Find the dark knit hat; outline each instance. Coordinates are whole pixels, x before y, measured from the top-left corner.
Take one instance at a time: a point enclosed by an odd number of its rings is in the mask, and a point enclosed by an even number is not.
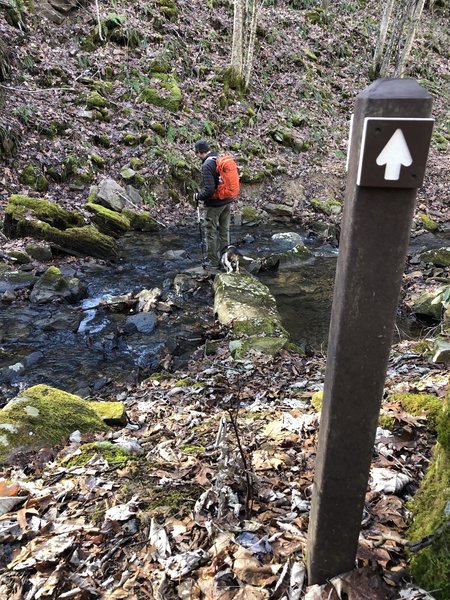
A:
[[[196,142],[195,147],[195,154],[199,153],[208,152],[210,151],[210,147],[207,141],[205,140],[200,140]]]

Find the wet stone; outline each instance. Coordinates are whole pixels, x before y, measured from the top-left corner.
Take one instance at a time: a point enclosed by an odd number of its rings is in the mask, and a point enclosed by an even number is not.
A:
[[[156,316],[152,313],[147,312],[145,313],[139,313],[131,316],[127,318],[124,327],[124,331],[127,333],[133,333],[137,332],[142,333],[149,334],[153,332],[156,326]]]

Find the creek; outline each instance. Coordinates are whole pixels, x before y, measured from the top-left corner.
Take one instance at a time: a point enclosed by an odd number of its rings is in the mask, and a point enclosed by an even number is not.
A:
[[[193,351],[203,343],[205,328],[213,324],[211,279],[205,274],[193,294],[188,279],[185,288],[175,289],[173,283],[175,276],[199,265],[201,258],[201,248],[198,229],[185,227],[148,234],[129,234],[120,239],[120,259],[110,264],[88,259],[65,263],[60,267],[64,274],[77,277],[88,286],[88,298],[74,305],[61,303],[39,304],[18,301],[2,307],[0,318],[0,392],[4,402],[22,389],[38,383],[45,383],[85,397],[109,392],[116,385],[134,384],[164,365],[164,358],[170,359],[170,368],[179,368],[186,364]],[[261,272],[258,276],[269,288],[275,297],[282,319],[294,342],[307,351],[325,351],[338,249],[330,245],[321,243],[295,227],[272,224],[235,228],[232,232],[232,240],[243,240],[241,251],[255,259],[277,253],[292,247],[284,241],[273,241],[272,236],[275,232],[296,232],[312,251],[312,257],[271,272]],[[163,301],[171,305],[172,310],[158,313],[154,329],[148,333],[141,333],[126,325],[130,312],[115,312],[108,308],[107,301],[113,296],[138,292],[161,287]],[[420,332],[420,326],[413,320],[398,320],[398,336],[416,337]],[[413,240],[418,249],[442,246],[442,240],[428,234],[421,240]]]

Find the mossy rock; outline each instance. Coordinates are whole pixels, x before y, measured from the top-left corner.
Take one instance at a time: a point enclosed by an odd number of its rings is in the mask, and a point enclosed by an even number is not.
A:
[[[252,351],[274,356],[288,345],[288,339],[284,337],[275,337],[255,335],[256,336],[251,336],[244,339],[235,340],[230,343],[231,354],[235,360],[239,360]]]
[[[264,215],[260,212],[255,208],[251,206],[242,206],[241,210],[242,220],[243,224],[262,220]]]
[[[83,467],[87,465],[92,458],[96,455],[100,456],[113,467],[118,467],[123,468],[130,459],[130,456],[126,450],[108,441],[101,441],[83,444],[79,447],[78,452],[70,457],[64,464],[67,468],[76,467]]]
[[[134,134],[128,133],[124,135],[122,139],[124,143],[128,146],[135,146],[139,145],[140,141],[140,137]]]
[[[153,73],[153,79],[155,82],[155,87],[147,87],[140,93],[139,100],[155,106],[163,107],[172,112],[177,112],[181,106],[182,96],[181,91],[174,76],[170,74],[158,73]]]
[[[266,286],[250,274],[231,273],[233,274],[218,274],[214,281],[214,311],[220,323],[233,327],[233,332],[241,338],[231,343],[230,348],[234,357],[238,359],[251,350],[257,351],[269,354],[275,354],[289,343],[289,335],[282,325],[280,316],[277,309],[275,300]]]
[[[48,268],[46,272],[42,275],[34,286],[30,296],[30,301],[37,304],[42,304],[58,298],[63,298],[69,301],[77,301],[87,297],[87,288],[78,278],[65,276],[58,267],[53,266]]]
[[[433,395],[428,394],[400,393],[390,394],[388,400],[391,402],[399,402],[405,411],[416,416],[426,416],[429,426],[433,429],[436,427],[439,417],[443,410],[443,400]]]
[[[316,210],[320,212],[329,216],[334,215],[339,215],[342,211],[342,205],[339,201],[333,200],[321,200],[314,198],[311,201],[311,206]]]
[[[131,229],[131,223],[129,218],[125,215],[102,206],[93,202],[87,202],[84,207],[94,215],[93,220],[95,224],[103,234],[117,238],[119,237]]]
[[[7,253],[7,257],[8,256],[13,259],[14,263],[18,265],[21,265],[30,263],[30,256],[25,252],[13,250]]]
[[[426,230],[432,232],[436,231],[440,228],[439,227],[438,223],[436,222],[431,218],[427,215],[423,213],[420,213],[417,217],[417,219]]]
[[[6,235],[13,238],[23,236],[22,230],[26,230],[31,218],[45,223],[59,229],[66,229],[71,227],[82,226],[85,224],[83,218],[79,214],[70,212],[49,201],[42,199],[32,198],[22,195],[12,195],[9,199],[5,212],[4,230]]]
[[[428,292],[423,292],[419,297],[414,300],[413,307],[414,312],[416,315],[430,317],[435,320],[438,321],[442,318],[443,306],[442,302],[434,302],[436,298],[436,293]]]
[[[450,247],[442,247],[444,248],[430,250],[420,253],[420,260],[427,263],[431,263],[436,266],[445,267],[450,267]]]
[[[290,148],[298,152],[306,151],[310,147],[310,143],[302,138],[300,138],[297,132],[293,132],[288,129],[279,128],[269,131],[270,135],[274,141],[281,145],[285,147]]]
[[[127,423],[127,417],[125,407],[122,402],[94,401],[88,401],[89,405],[107,425],[120,425],[125,426]]]
[[[130,168],[134,170],[135,171],[142,167],[144,161],[136,157],[132,157],[130,160]]]
[[[83,433],[107,430],[107,426],[89,406],[87,402],[80,397],[49,386],[40,384],[32,387],[24,391],[5,406],[0,412],[0,463],[10,462],[16,452],[40,448],[48,445],[53,446],[63,442],[72,432],[78,430]]]
[[[161,137],[165,137],[166,135],[166,128],[163,124],[158,122],[155,122],[150,125],[150,129],[155,132],[155,133]]]
[[[90,158],[91,162],[97,167],[101,169],[103,169],[106,165],[106,161],[103,157],[96,153],[91,153]]]
[[[87,107],[91,109],[98,108],[105,108],[109,105],[107,101],[99,92],[94,90],[91,93],[88,97],[86,101]]]
[[[39,261],[44,262],[49,261],[53,259],[53,255],[51,249],[48,245],[36,244],[28,244],[25,249],[28,255],[32,258]]]
[[[148,232],[155,231],[158,229],[158,225],[149,213],[141,213],[131,210],[125,209],[122,211],[122,215],[129,219],[131,225],[131,229],[139,231]]]
[[[23,169],[20,178],[21,182],[35,190],[41,192],[47,192],[49,185],[49,183],[46,177],[40,172],[40,168],[29,165]]]
[[[429,466],[425,477],[411,504],[413,522],[408,532],[409,542],[417,542],[429,538],[431,542],[415,553],[410,554],[409,565],[410,572],[415,582],[421,587],[431,591],[437,600],[448,600],[450,596],[450,517],[449,513],[450,499],[450,453],[439,443],[435,446],[433,458]]]
[[[74,255],[81,256],[91,256],[99,258],[111,258],[117,255],[117,251],[114,239],[101,233],[94,227],[90,225],[84,225],[84,219],[78,214],[69,212],[46,200],[30,198],[19,195],[13,195],[9,199],[5,212],[4,230],[6,235],[13,238],[22,237],[31,237],[48,242],[52,246]]]

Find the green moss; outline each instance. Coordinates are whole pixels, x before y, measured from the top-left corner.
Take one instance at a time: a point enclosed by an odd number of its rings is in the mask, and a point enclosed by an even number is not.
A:
[[[33,186],[34,186],[35,182],[36,182],[37,176],[35,168],[33,165],[27,165],[23,170],[20,177],[20,181],[26,185]]]
[[[100,168],[104,168],[106,164],[106,160],[98,154],[96,153],[92,153],[90,156],[90,158],[93,164]]]
[[[448,397],[443,403],[442,409],[438,415],[437,420],[437,434],[439,442],[446,452],[448,457],[450,457],[450,397]]]
[[[230,343],[231,352],[234,359],[238,360],[244,357],[248,352],[253,351],[271,355],[276,355],[281,350],[286,347],[288,340],[283,337],[262,337],[258,335],[255,335]]]
[[[164,509],[164,512],[174,513],[178,513],[182,515],[187,514],[192,510],[196,501],[202,492],[201,486],[186,486],[178,489],[163,487],[155,487],[149,491],[149,499],[148,510],[153,511]]]
[[[241,210],[242,218],[243,223],[247,223],[260,220],[262,217],[261,213],[255,208],[251,206],[242,206]]]
[[[131,223],[129,218],[125,215],[112,210],[95,203],[87,202],[85,206],[87,210],[94,214],[94,221],[101,232],[109,236],[116,237],[116,238],[122,235],[131,229]]]
[[[125,216],[130,221],[131,227],[134,231],[135,230],[147,232],[155,231],[158,229],[158,225],[154,219],[152,218],[150,214],[145,212],[141,213],[126,209],[124,209],[121,214]]]
[[[188,454],[196,454],[204,452],[207,449],[203,446],[197,445],[185,445],[181,447],[180,448],[181,452]]]
[[[121,169],[120,174],[120,176],[126,181],[132,181],[135,175],[135,171],[128,166],[126,166]]]
[[[21,182],[36,190],[40,192],[44,192],[48,190],[49,185],[48,181],[45,176],[41,173],[39,168],[32,165],[29,165],[23,169],[20,178]]]
[[[158,122],[155,122],[150,125],[150,129],[155,132],[155,133],[161,137],[165,137],[166,135],[166,129],[164,125]]]
[[[295,134],[288,129],[282,128],[277,128],[268,132],[274,141],[281,145],[292,149],[298,152],[306,151],[309,147],[309,143],[299,137],[297,133]]]
[[[46,444],[55,445],[61,443],[65,437],[76,430],[83,432],[102,431],[108,428],[84,400],[77,396],[46,385],[36,385],[26,390],[0,411],[0,461],[4,461],[8,458],[12,451],[21,448],[38,448]]]
[[[420,213],[417,217],[418,220],[426,230],[432,232],[436,231],[439,227],[438,223],[437,223],[431,218],[427,215],[423,213]]]
[[[194,382],[191,377],[186,377],[174,383],[174,387],[184,387],[192,385]]]
[[[93,108],[105,108],[109,105],[108,104],[107,100],[97,91],[93,91],[88,97],[86,101],[87,106],[92,109]]]
[[[100,258],[110,258],[116,254],[116,249],[114,241],[111,237],[102,234],[94,226],[85,226],[81,216],[63,209],[47,201],[16,195],[10,197],[5,213],[4,230],[9,237],[32,237],[49,242],[67,251],[84,256],[92,256]],[[30,213],[35,219],[30,218]],[[80,226],[69,226],[72,224]]]
[[[315,392],[311,398],[311,404],[316,411],[317,412],[321,412],[322,408],[323,400],[323,390],[322,390]]]
[[[399,402],[405,411],[415,416],[426,415],[430,428],[435,428],[437,424],[439,416],[443,410],[443,400],[433,395],[428,394],[396,393],[389,396],[388,400],[391,402]]]
[[[411,542],[417,542],[429,536],[433,536],[431,544],[415,553],[410,555],[409,566],[411,574],[418,585],[433,592],[433,597],[439,600],[447,600],[450,596],[450,532],[448,508],[450,501],[450,462],[449,455],[440,444],[436,444],[434,456],[430,464],[426,475],[412,503],[413,523],[408,532],[408,537]]]
[[[340,214],[342,211],[342,204],[335,200],[325,200],[325,201],[314,198],[311,201],[311,206],[316,209],[316,210],[329,216],[334,215]]]
[[[75,226],[80,226],[84,225],[84,221],[81,215],[70,212],[47,200],[32,198],[22,195],[11,195],[5,210],[5,229],[8,235],[12,234],[7,232],[11,228],[13,233],[18,223],[30,220],[30,216],[60,229],[64,229]]]
[[[137,170],[143,165],[143,161],[140,159],[136,157],[132,157],[130,160],[130,165],[131,169],[136,170]]]
[[[420,259],[424,262],[429,262],[437,266],[446,267],[450,266],[450,247],[443,247],[445,248],[434,249],[420,253]]]
[[[245,320],[236,320],[232,322],[233,333],[242,336],[254,336],[252,335],[269,336],[279,333],[288,336],[287,332],[281,325],[278,317],[270,318],[257,318]]]
[[[92,81],[91,85],[92,89],[96,91],[103,96],[108,96],[112,94],[113,89],[113,85],[111,81],[95,80],[96,81]]]
[[[395,418],[391,416],[387,415],[380,415],[379,417],[378,424],[382,429],[393,430],[395,426],[396,422]]]
[[[141,93],[139,97],[140,101],[157,106],[163,107],[172,112],[176,112],[180,109],[182,97],[181,91],[174,76],[170,74],[156,73],[152,75],[157,87],[146,87]]]
[[[107,425],[127,425],[127,417],[125,408],[122,402],[92,401],[87,403]]]
[[[140,142],[140,137],[134,134],[129,133],[124,135],[122,139],[124,143],[128,146],[137,146]]]
[[[88,464],[88,463],[95,455],[99,455],[111,465],[117,467],[124,467],[130,459],[129,454],[122,448],[108,441],[103,441],[84,444],[79,447],[80,453],[75,455],[68,460],[65,464],[68,468],[73,467],[82,467]]]

